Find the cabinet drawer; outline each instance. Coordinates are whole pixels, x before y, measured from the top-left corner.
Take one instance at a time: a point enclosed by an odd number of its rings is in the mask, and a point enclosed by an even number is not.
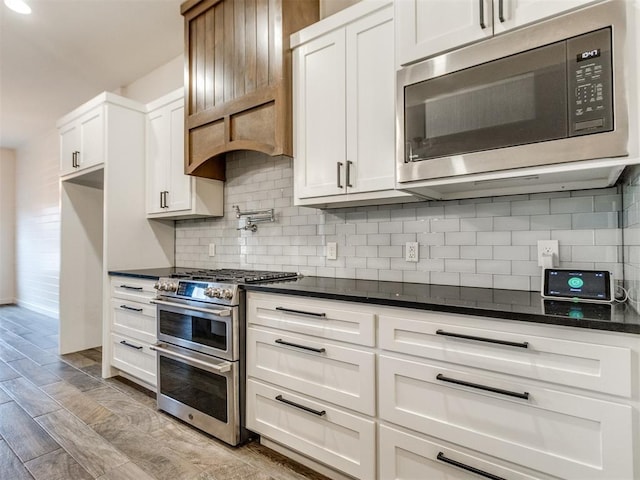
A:
[[[633,471],[632,448],[632,410],[630,406],[561,392],[486,375],[477,370],[456,366],[446,367],[433,363],[425,363],[381,355],[379,363],[379,391],[380,417],[393,423],[449,441],[539,471],[565,478],[631,478]],[[517,398],[512,394],[526,394],[527,398]],[[452,382],[467,382],[472,385],[461,385]],[[500,391],[488,391],[482,388],[500,389]]]
[[[375,415],[375,353],[323,341],[317,338],[249,327],[247,335],[247,375],[303,393],[311,395],[319,399],[370,415]]]
[[[111,364],[122,371],[140,379],[152,386],[157,386],[157,374],[156,353],[149,348],[149,344],[132,338],[113,333],[111,334],[112,345],[112,359]]]
[[[125,299],[125,300],[149,303],[151,299],[156,298],[156,291],[153,287],[156,281],[125,277],[112,277],[111,282],[111,296],[117,298]]]
[[[375,320],[376,316],[373,309],[365,305],[357,305],[341,302],[335,302],[304,297],[297,297],[249,292],[247,306],[247,317],[249,324],[262,325],[278,329],[367,346],[375,346]]]
[[[470,467],[497,478],[513,480],[546,480],[552,477],[520,471],[518,466],[510,465],[490,457],[453,446],[445,442],[431,440],[423,436],[411,434],[386,425],[379,425],[379,480],[478,480],[483,477],[482,473],[473,473],[462,466]]]
[[[369,480],[375,478],[375,421],[340,410],[304,396],[292,393],[284,389],[275,388],[250,379],[247,383],[247,428],[342,472],[359,479]],[[314,413],[304,408],[316,411]]]
[[[494,371],[574,387],[627,397],[631,397],[631,351],[627,348],[553,338],[547,337],[476,328],[454,323],[460,317],[432,314],[427,321],[415,320],[394,316],[379,316],[379,342],[382,349]]]
[[[157,333],[156,309],[155,305],[116,299],[111,299],[112,323],[112,331],[149,343],[153,343],[156,341]]]

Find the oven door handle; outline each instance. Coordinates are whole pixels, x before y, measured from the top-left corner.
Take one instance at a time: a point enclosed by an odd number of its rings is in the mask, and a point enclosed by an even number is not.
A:
[[[229,309],[216,310],[212,308],[202,308],[189,305],[182,304],[170,302],[155,299],[150,301],[150,303],[160,305],[168,306],[181,309],[201,312],[211,314],[222,317],[226,317],[231,315],[231,310]]]
[[[197,359],[163,348],[166,345],[161,343],[157,343],[150,346],[150,349],[158,352],[170,357],[174,357],[186,361],[186,362],[201,366],[209,370],[212,370],[219,373],[225,373],[231,371],[231,363],[226,361],[218,364],[214,364]]]

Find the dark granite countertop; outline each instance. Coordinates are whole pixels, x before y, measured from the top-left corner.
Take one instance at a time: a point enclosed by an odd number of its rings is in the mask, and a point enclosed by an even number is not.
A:
[[[640,315],[627,303],[604,304],[542,299],[538,292],[396,282],[345,279],[322,277],[305,277],[295,280],[245,285],[246,290],[312,297],[442,312],[481,316],[514,321],[522,321],[628,333],[640,334]],[[175,267],[168,268],[120,271],[110,271],[108,274],[149,279],[154,279],[174,273],[192,269]]]

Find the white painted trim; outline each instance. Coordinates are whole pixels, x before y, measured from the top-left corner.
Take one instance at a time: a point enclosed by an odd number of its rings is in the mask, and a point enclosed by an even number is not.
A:
[[[26,309],[30,310],[35,312],[55,319],[59,319],[59,312],[56,310],[47,309],[32,303],[26,302],[16,298],[15,304]]]

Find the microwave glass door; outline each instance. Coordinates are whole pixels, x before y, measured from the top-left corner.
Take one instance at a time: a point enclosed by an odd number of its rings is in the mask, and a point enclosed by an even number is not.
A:
[[[568,136],[567,74],[566,43],[563,41],[469,68],[433,78],[405,87],[405,162],[415,162],[436,158],[563,138]]]

